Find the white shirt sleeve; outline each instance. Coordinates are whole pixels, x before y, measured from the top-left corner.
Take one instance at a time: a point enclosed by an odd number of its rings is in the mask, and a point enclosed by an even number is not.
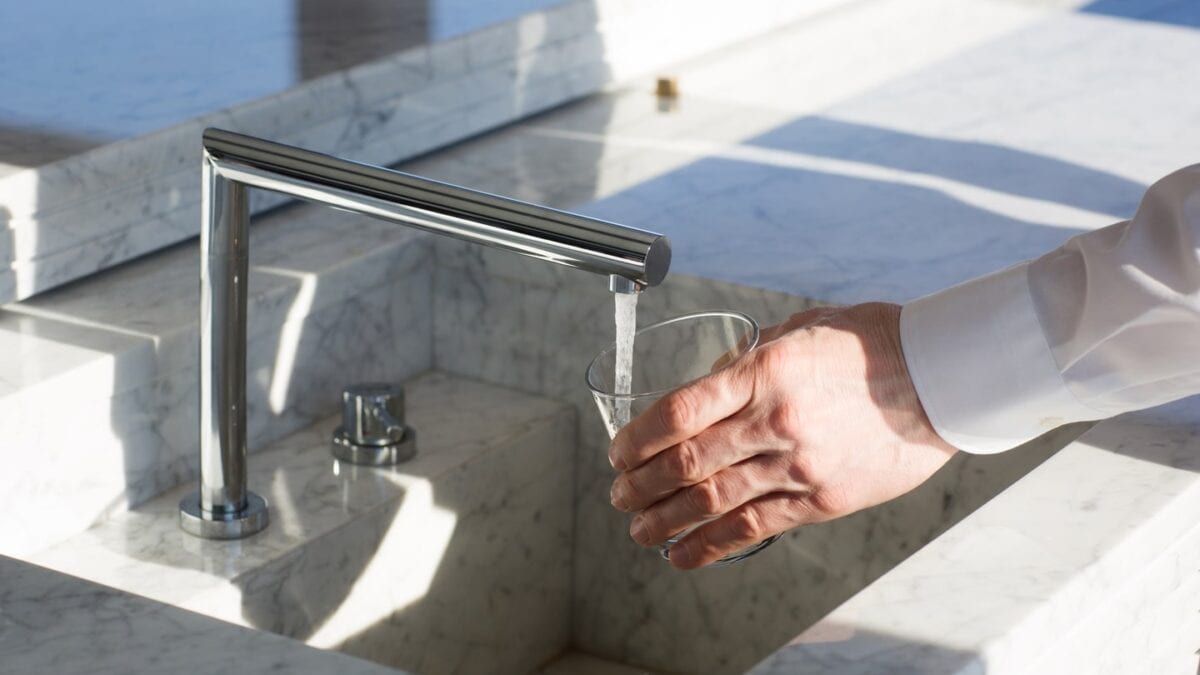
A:
[[[1172,173],[1148,189],[1133,219],[1077,236],[1043,257],[918,299],[902,308],[900,324],[902,347],[916,390],[935,429],[949,443],[971,453],[993,453],[1009,449],[1064,423],[1098,419],[1200,393],[1200,164]]]

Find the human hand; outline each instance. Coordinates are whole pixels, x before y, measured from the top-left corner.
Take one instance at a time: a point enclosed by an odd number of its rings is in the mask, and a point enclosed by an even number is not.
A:
[[[610,447],[610,460],[619,473],[612,486],[612,504],[621,511],[636,512],[630,527],[631,538],[648,547],[708,520],[670,548],[670,563],[681,569],[697,568],[795,526],[830,520],[887,501],[916,487],[944,465],[957,450],[937,435],[924,412],[908,373],[899,339],[900,306],[876,303],[840,308],[820,308],[797,314],[783,324],[762,330],[760,347],[725,368],[665,395],[617,434]]]

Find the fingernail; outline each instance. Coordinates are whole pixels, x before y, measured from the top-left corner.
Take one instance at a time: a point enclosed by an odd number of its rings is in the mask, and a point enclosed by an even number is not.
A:
[[[610,490],[610,501],[614,507],[620,510],[624,510],[624,495],[620,483],[614,482]]]
[[[643,545],[647,543],[647,536],[645,518],[639,514],[634,517],[631,523],[630,530],[630,537],[636,542]]]
[[[609,447],[608,459],[612,467],[618,471],[624,471],[626,468],[626,464],[622,458],[622,454],[615,443]]]
[[[692,561],[692,554],[688,546],[681,542],[671,546],[668,552],[668,558],[671,564],[676,567],[681,568],[689,566]]]

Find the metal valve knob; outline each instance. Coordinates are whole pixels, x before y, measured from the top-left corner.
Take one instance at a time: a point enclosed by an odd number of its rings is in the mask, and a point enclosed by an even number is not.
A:
[[[343,392],[343,424],[333,432],[333,455],[339,460],[361,465],[380,466],[396,464],[410,459],[416,454],[416,431],[405,424],[405,403],[403,387],[384,383],[365,383],[347,387]]]

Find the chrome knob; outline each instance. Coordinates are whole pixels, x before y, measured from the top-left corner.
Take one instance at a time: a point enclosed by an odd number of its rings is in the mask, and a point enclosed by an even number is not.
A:
[[[410,459],[416,454],[416,431],[405,423],[405,400],[403,387],[384,383],[365,383],[347,387],[342,394],[342,412],[343,424],[333,432],[333,453],[336,459],[356,464],[375,466],[396,464]]]

